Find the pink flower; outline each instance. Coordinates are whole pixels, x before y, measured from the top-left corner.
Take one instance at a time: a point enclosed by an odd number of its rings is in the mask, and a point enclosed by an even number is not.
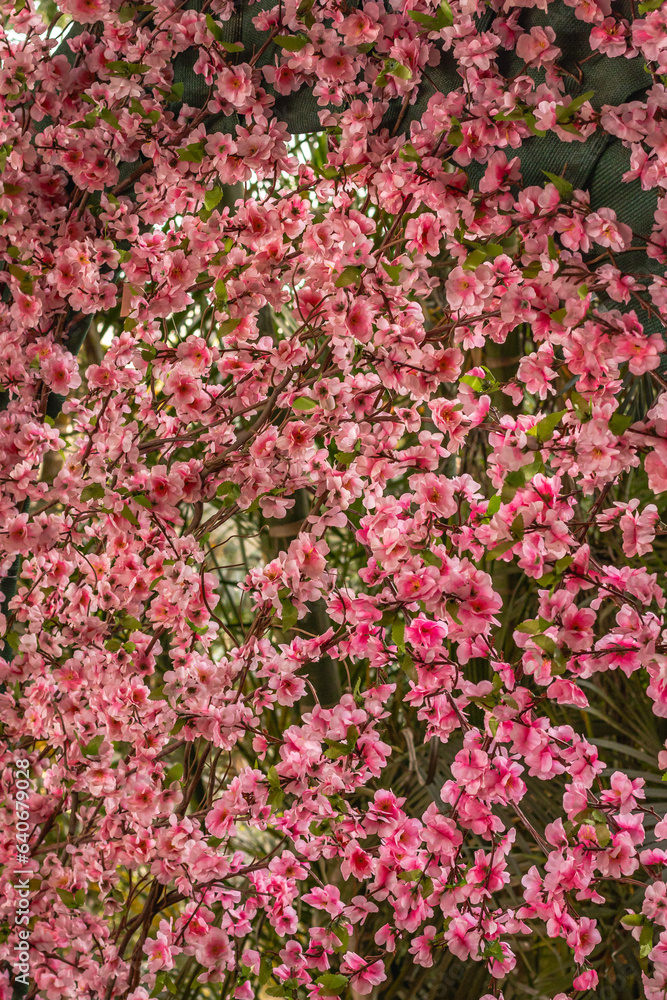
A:
[[[198,962],[206,968],[224,968],[233,957],[233,952],[228,935],[221,928],[211,927],[202,941],[198,943],[195,949],[195,956]]]
[[[367,342],[370,338],[372,331],[371,314],[366,304],[362,300],[357,300],[348,312],[346,319],[346,326],[349,331],[355,338],[363,343]]]
[[[569,945],[574,948],[574,956],[577,964],[581,964],[582,960],[593,951],[595,947],[601,940],[601,936],[597,928],[597,922],[593,918],[581,917],[578,921],[575,930],[566,936]]]
[[[573,989],[583,991],[591,989],[596,989],[598,984],[598,975],[596,971],[592,969],[587,969],[574,978],[573,983]]]
[[[408,248],[432,256],[438,256],[441,233],[441,226],[436,216],[430,213],[424,213],[417,218],[409,220],[407,224],[405,234],[408,241]]]
[[[39,298],[35,296],[26,295],[18,291],[14,296],[14,303],[11,308],[11,314],[20,326],[26,328],[33,328],[38,325],[39,319],[42,313],[42,304]]]
[[[340,27],[345,45],[356,46],[374,42],[381,30],[378,20],[379,10],[377,3],[371,2],[364,5],[363,9],[351,14],[342,21]]]
[[[557,35],[552,27],[533,27],[530,31],[523,34],[518,38],[516,45],[516,54],[529,65],[540,66],[548,62],[552,62],[560,56],[561,50],[553,43]]]
[[[597,212],[590,213],[585,220],[586,233],[592,240],[601,246],[609,247],[616,252],[626,249],[632,241],[632,232],[629,226],[617,221],[615,212],[608,208],[602,208]]]
[[[323,888],[316,887],[308,893],[303,895],[302,899],[317,909],[325,910],[334,918],[340,915],[345,908],[340,899],[340,891],[334,886],[329,885]]]
[[[174,950],[169,937],[159,929],[155,938],[146,940],[143,947],[144,952],[148,957],[148,964],[151,972],[156,972],[162,969],[168,970],[174,967],[174,953],[181,950],[177,948]]]
[[[350,984],[355,991],[362,995],[370,994],[375,986],[387,979],[384,964],[380,961],[368,962],[356,953],[348,951],[345,955],[340,967],[342,972],[350,976]]]
[[[481,308],[482,303],[487,294],[486,285],[476,276],[479,268],[474,271],[457,266],[453,268],[445,283],[449,305],[453,309],[463,309],[470,312],[473,307]]]
[[[627,36],[628,32],[627,27],[620,21],[613,17],[608,17],[591,29],[590,42],[591,49],[599,51],[611,57],[616,57],[624,54],[628,46]]]

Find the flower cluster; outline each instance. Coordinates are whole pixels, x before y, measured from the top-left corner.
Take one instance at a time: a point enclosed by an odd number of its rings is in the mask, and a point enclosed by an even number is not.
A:
[[[0,134],[0,505],[2,788],[9,795],[17,747],[37,780],[30,797],[31,967],[34,1000],[138,1000],[215,983],[221,997],[379,995],[400,961],[425,970],[447,957],[485,966],[485,997],[499,997],[532,933],[557,940],[573,992],[596,988],[595,955],[610,894],[620,892],[623,932],[641,957],[644,995],[655,1000],[667,989],[666,821],[647,796],[646,781],[615,765],[587,723],[607,674],[636,685],[656,716],[667,718],[667,641],[663,576],[651,562],[667,490],[667,385],[660,372],[667,297],[667,113],[667,7],[649,2],[640,16],[624,17],[605,0],[568,0],[595,59],[646,62],[646,94],[614,107],[573,94],[556,30],[533,23],[531,7],[564,13],[560,0],[493,0],[485,22],[481,2],[292,0],[249,7],[256,45],[226,40],[236,5],[62,0],[49,27],[32,0],[3,4]],[[562,175],[524,184],[519,147],[557,140],[573,148],[610,138],[628,153],[624,180],[656,195],[651,232],[638,233]],[[322,129],[306,157],[275,108],[310,91]],[[9,923],[17,868],[9,809],[0,805],[1,918]],[[0,936],[0,997],[9,996],[13,932]],[[183,63],[207,96],[194,107],[173,72]],[[529,804],[548,785],[559,815],[534,819]],[[395,764],[401,754],[422,795],[412,796]],[[449,66],[456,80],[445,93],[431,79]],[[243,571],[225,561],[229,551],[243,552]],[[59,45],[51,36],[63,14],[68,20]],[[666,750],[649,767],[667,768]]]

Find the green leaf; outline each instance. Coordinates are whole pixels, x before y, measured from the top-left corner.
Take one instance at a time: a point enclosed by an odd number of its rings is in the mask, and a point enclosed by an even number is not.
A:
[[[83,489],[81,495],[81,500],[85,502],[92,500],[99,499],[105,495],[105,488],[100,484],[96,483],[88,486]]]
[[[264,986],[270,979],[272,974],[272,967],[268,959],[262,958],[260,963],[259,982],[260,987]]]
[[[298,619],[298,610],[288,599],[284,598],[281,601],[282,611],[281,618],[283,630],[290,630],[296,623]]]
[[[543,418],[532,428],[527,431],[528,435],[537,437],[538,441],[543,442],[549,440],[553,435],[556,427],[560,422],[562,418],[567,411],[563,410],[549,414]]]
[[[165,782],[169,784],[180,779],[183,775],[184,767],[182,763],[177,763],[168,770],[165,775]]]
[[[635,422],[633,417],[615,412],[609,420],[609,428],[613,434],[619,437]]]
[[[510,550],[517,542],[513,539],[503,542],[486,552],[486,558],[489,560],[495,560]]]
[[[84,749],[84,756],[89,757],[97,754],[104,739],[103,735],[98,735],[89,742]]]
[[[273,997],[285,997],[286,995],[285,990],[283,986],[276,986],[274,987],[270,987],[265,989],[266,996]]]
[[[198,626],[186,617],[186,621],[191,630],[197,634],[200,635],[206,634],[208,631],[208,627],[202,627]]]
[[[361,268],[349,266],[344,268],[340,275],[338,277],[335,282],[335,287],[345,287],[349,285],[356,284],[359,280],[362,274]]]
[[[504,959],[504,955],[500,941],[496,940],[496,941],[485,943],[484,956],[486,958],[495,958],[501,961]]]
[[[141,630],[142,626],[141,622],[135,617],[128,615],[124,615],[120,622],[121,626],[124,628],[135,630]]]
[[[456,624],[461,625],[462,623],[459,616],[459,606],[457,602],[453,600],[448,600],[446,603],[446,610],[447,612]]]
[[[205,153],[205,145],[203,140],[197,143],[189,144],[187,147],[178,149],[179,159],[181,161],[197,163],[201,163],[203,161]]]
[[[633,913],[625,914],[621,917],[621,922],[625,927],[640,926],[645,923],[646,919],[643,914]]]
[[[611,840],[611,835],[608,827],[606,823],[595,823],[595,829],[596,835],[599,846],[603,849],[607,847]]]
[[[484,250],[480,248],[477,248],[470,253],[463,264],[463,268],[467,270],[473,270],[476,268],[486,260],[486,254]]]
[[[404,80],[408,80],[412,78],[412,72],[410,68],[393,59],[389,59],[385,61],[385,72]]]
[[[388,81],[387,76],[391,75],[400,79],[407,80],[412,78],[412,71],[406,66],[391,57],[384,60],[383,68],[376,78],[375,85],[379,87],[383,87],[387,85]]]
[[[121,516],[132,524],[136,527],[139,527],[139,522],[135,514],[132,512],[127,504],[125,504],[121,512]]]
[[[461,129],[459,120],[454,115],[451,119],[452,128],[447,136],[447,140],[448,144],[457,147],[463,142],[463,134]]]
[[[22,268],[17,265],[13,264],[8,264],[7,269],[11,275],[22,281],[28,277],[28,273]]]
[[[542,633],[550,624],[546,619],[539,617],[536,619],[526,620],[516,627],[516,631],[533,636]]]
[[[403,265],[397,264],[399,265],[389,264],[386,262],[382,262],[382,266],[394,285],[397,284],[401,273],[403,269]]]
[[[504,247],[502,245],[493,243],[488,243],[484,245],[484,249],[487,259],[494,259],[502,254],[506,252]]]
[[[416,683],[418,679],[417,671],[416,671],[412,657],[407,652],[402,659],[401,668],[405,673],[409,679]]]
[[[647,924],[642,927],[639,944],[639,952],[640,958],[644,958],[648,956],[653,947],[653,927],[651,924]]]
[[[526,112],[522,118],[532,134],[543,138],[546,134],[546,130],[537,128],[536,122],[537,122],[535,115],[530,112]]]
[[[570,201],[574,191],[573,185],[562,177],[543,170],[542,172],[546,175],[550,182],[555,186],[563,200]]]
[[[106,70],[112,75],[127,77],[148,72],[152,68],[148,65],[139,63],[134,64],[121,61],[111,61],[106,64]]]
[[[411,143],[406,142],[399,154],[401,159],[407,162],[414,162],[418,163],[422,161],[422,157]]]
[[[405,631],[405,621],[402,619],[397,619],[391,627],[392,640],[398,648],[399,652],[403,653],[405,649],[404,635]]]
[[[523,278],[529,280],[538,276],[542,271],[542,266],[541,261],[537,260],[530,263],[523,269]]]
[[[522,540],[524,536],[524,522],[522,514],[518,514],[514,519],[510,528],[512,536],[518,541]]]
[[[560,128],[565,131],[578,137],[581,138],[581,133],[577,127],[573,124],[560,123]]]
[[[303,49],[308,44],[309,40],[308,38],[302,35],[278,35],[274,37],[274,42],[282,48],[290,52],[297,52]]]
[[[461,377],[460,381],[469,386],[475,391],[478,392],[482,389],[483,385],[483,380],[479,377],[466,374]]]
[[[311,12],[314,5],[314,0],[301,0],[297,9],[296,15],[298,20],[302,21],[310,29],[315,22],[315,20]]]
[[[184,92],[184,82],[180,82],[172,85],[171,90],[168,91],[160,88],[156,88],[158,91],[165,99],[169,103],[174,103],[182,100]]]
[[[317,407],[317,402],[307,397],[298,397],[292,404],[293,409],[301,411],[311,411]]]
[[[410,871],[405,871],[401,872],[398,876],[399,880],[411,882],[419,880],[422,874],[419,870],[412,870]]]
[[[490,517],[494,515],[499,511],[501,504],[501,498],[499,494],[496,494],[491,497],[488,502],[486,512],[486,516]]]
[[[536,645],[546,653],[551,656],[555,654],[557,650],[556,642],[551,637],[544,635],[537,635],[532,638]]]
[[[240,494],[240,487],[236,484],[232,482],[225,482],[218,485],[216,492],[217,497],[228,496],[232,496],[235,500]]]
[[[218,336],[223,337],[232,332],[241,324],[242,318],[238,317],[236,318],[231,318],[221,322],[218,326]],[[219,294],[220,289],[219,288],[221,281],[217,281],[215,287],[216,291],[216,295]],[[226,288],[224,294],[224,300],[227,300]]]
[[[228,295],[224,279],[217,279],[214,285],[214,293],[217,301],[224,303],[228,301]],[[219,332],[223,335],[228,332],[232,332],[241,321],[239,318],[234,320],[227,320],[220,324]],[[222,329],[224,326],[226,329]]]
[[[450,6],[447,0],[443,0],[438,11],[435,16],[431,16],[422,12],[412,11],[408,11],[410,18],[432,31],[439,31],[446,27],[453,26],[453,14]]]
[[[568,121],[574,113],[580,110],[582,106],[594,96],[594,91],[590,90],[576,98],[566,107],[561,106],[557,109],[556,114],[557,119],[560,123]]]
[[[101,108],[99,111],[99,117],[113,128],[116,130],[120,130],[120,124],[114,113],[109,108]]]
[[[117,639],[109,639],[105,644],[105,649],[111,652],[115,652],[119,650],[123,644],[121,640]]]
[[[336,461],[340,464],[348,466],[357,458],[357,452],[346,453],[348,452],[336,452],[335,455]]]
[[[228,52],[240,52],[244,50],[244,45],[240,42],[220,41],[219,43],[222,48]]]
[[[343,926],[335,925],[331,929],[332,932],[339,941],[340,945],[336,947],[336,951],[345,951],[348,949],[349,941],[349,933]]]
[[[19,637],[15,632],[10,632],[3,635],[2,640],[15,652],[17,652],[19,647]]]
[[[132,495],[132,500],[139,505],[146,509],[152,509],[152,503],[148,497],[144,494],[139,493]]]
[[[517,470],[518,475],[523,479],[523,483],[526,484],[531,481],[536,474],[544,472],[544,464],[539,456],[531,463],[523,466],[520,470]]]
[[[140,352],[143,360],[147,362],[151,362],[157,355],[157,351],[154,345],[147,344]],[[142,342],[138,342],[141,344]]]
[[[160,971],[157,975],[151,997],[158,997],[166,989],[167,975],[166,971]]]
[[[664,0],[644,0],[644,2],[640,3],[638,9],[640,14],[644,14],[661,8],[663,4]]]
[[[68,891],[63,889],[57,888],[56,891],[61,900],[67,907],[71,909],[76,907],[77,905],[75,897],[72,893]]]
[[[207,211],[211,211],[218,205],[222,198],[223,194],[222,187],[216,186],[205,194],[204,206]]]
[[[348,977],[341,974],[337,974],[329,972],[319,977],[316,982],[321,988],[320,992],[325,996],[337,996],[345,990],[349,982]]]
[[[223,33],[221,26],[216,22],[212,15],[207,13],[206,16],[206,21],[207,27],[212,36],[218,41],[222,41]]]

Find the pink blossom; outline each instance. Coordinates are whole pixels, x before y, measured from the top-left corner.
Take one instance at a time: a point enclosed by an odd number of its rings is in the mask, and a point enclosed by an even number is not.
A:
[[[368,962],[356,953],[348,951],[344,954],[344,959],[341,965],[341,971],[349,975],[351,984],[354,990],[361,995],[367,995],[371,993],[374,987],[387,979],[383,963],[379,961]]]
[[[521,35],[518,39],[516,45],[516,54],[528,64],[539,66],[557,59],[560,54],[560,49],[553,44],[556,37],[555,31],[550,27],[543,28],[535,27],[528,32]]]

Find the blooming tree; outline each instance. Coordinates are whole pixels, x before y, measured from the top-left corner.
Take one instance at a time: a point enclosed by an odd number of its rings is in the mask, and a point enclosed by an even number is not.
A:
[[[288,0],[249,8],[259,45],[227,40],[237,8],[230,0],[208,0],[197,9],[176,1],[58,0],[47,24],[32,0],[2,4],[0,259],[1,502],[2,759],[0,998],[143,1000],[154,997],[455,996],[441,985],[469,975],[466,997],[582,996],[610,971],[598,958],[611,935],[638,981],[612,995],[664,998],[667,985],[667,821],[649,777],[667,766],[667,751],[599,737],[604,705],[632,689],[660,720],[667,716],[664,573],[654,559],[667,487],[667,385],[659,371],[667,303],[667,8],[651,0],[620,14],[608,0],[513,0],[391,1]],[[559,173],[526,185],[518,152],[557,139],[574,163],[583,144],[611,139],[627,158],[624,182],[653,198],[653,229],[641,233]],[[584,34],[592,61],[613,79],[639,59],[646,92],[618,106],[574,90],[551,16],[566,9]],[[300,91],[313,92],[323,132],[308,142],[292,139],[274,106]],[[14,975],[19,884],[30,880],[30,984]],[[529,978],[535,940],[555,954],[562,985],[549,990]],[[194,107],[173,72],[186,55],[207,96]],[[459,82],[446,93],[428,81],[447,59]],[[31,772],[32,791],[17,790],[17,766]]]

